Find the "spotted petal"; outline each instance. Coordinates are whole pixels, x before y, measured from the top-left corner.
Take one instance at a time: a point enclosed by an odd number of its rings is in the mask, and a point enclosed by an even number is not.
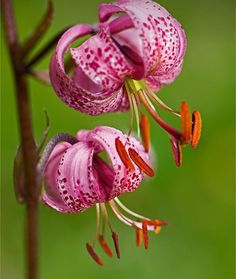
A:
[[[132,74],[133,68],[128,62],[126,58],[119,49],[114,42],[108,31],[108,28],[104,26],[103,28],[102,25],[100,31],[85,42],[80,46],[76,48],[71,48],[71,53],[74,60],[78,67],[80,67],[87,77],[91,80],[101,88],[102,92],[109,94],[109,95],[122,87],[125,77]]]
[[[185,53],[186,45],[186,41],[185,34],[181,26],[165,9],[155,2],[150,1],[129,0],[125,0],[110,4],[101,4],[99,12],[101,22],[106,21],[112,14],[119,12],[123,12],[131,18],[134,28],[131,41],[128,29],[114,36],[119,36],[119,41],[124,43],[126,40],[126,48],[135,49],[136,53],[143,61],[144,68],[143,77],[146,77],[153,89],[158,89],[163,85],[172,82],[180,72],[182,67],[183,57]],[[136,41],[136,48],[134,48],[134,41]]]
[[[109,112],[117,110],[120,104],[124,97],[124,93],[120,88],[110,94],[105,89],[100,87],[93,83],[93,82],[89,77],[84,75],[84,79],[79,77],[78,73],[82,73],[80,68],[75,70],[75,73],[71,79],[65,71],[64,66],[64,59],[65,53],[73,41],[85,35],[89,34],[94,31],[91,26],[83,24],[79,24],[74,26],[64,33],[58,43],[55,51],[52,57],[50,65],[50,77],[52,85],[58,96],[67,104],[71,107],[75,109],[88,114],[95,115],[105,112]],[[86,84],[90,85],[87,88]]]
[[[119,138],[127,150],[131,147],[135,149],[145,160],[148,160],[148,155],[140,143],[136,139],[127,136],[115,129],[108,127],[98,127],[91,131],[82,130],[77,135],[78,143],[73,145],[61,143],[53,151],[48,161],[45,172],[45,191],[43,195],[43,201],[51,207],[61,212],[67,213],[80,212],[99,202],[106,202],[116,197],[125,192],[132,192],[138,187],[143,178],[143,173],[136,165],[132,171],[126,167],[119,156],[115,144],[115,139]],[[109,163],[104,161],[99,155],[103,150],[111,162]]]
[[[44,182],[45,180],[44,187],[45,185],[44,190],[42,197],[43,202],[50,206],[58,211],[67,212],[69,212],[67,205],[66,206],[64,202],[60,195],[59,190],[55,189],[55,185],[57,185],[58,168],[60,161],[60,160],[63,154],[71,145],[72,144],[66,143],[59,143],[54,149],[51,154],[46,166],[44,176]]]

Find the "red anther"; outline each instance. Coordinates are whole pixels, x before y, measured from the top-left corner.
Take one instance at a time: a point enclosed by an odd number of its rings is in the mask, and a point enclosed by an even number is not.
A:
[[[130,169],[133,170],[134,170],[134,166],[126,150],[124,145],[123,144],[118,137],[117,139],[116,137],[115,142],[116,149],[120,157],[120,158],[125,166]]]
[[[143,145],[146,152],[149,152],[150,148],[150,124],[148,119],[145,115],[141,115],[140,123],[140,127],[142,140]]]
[[[181,121],[182,130],[183,140],[183,144],[187,144],[191,139],[192,127],[192,122],[190,113],[189,108],[186,102],[182,102],[180,109]]]
[[[112,232],[112,237],[114,242],[116,253],[118,258],[120,258],[120,250],[119,245],[118,234],[114,232]]]
[[[155,220],[148,220],[146,221],[148,225],[159,226],[164,226],[168,225],[168,222],[167,221]]]
[[[193,121],[192,128],[192,140],[191,144],[193,148],[196,148],[199,142],[201,134],[202,124],[202,120],[201,115],[199,111],[194,111],[192,115],[192,123]]]
[[[142,224],[142,230],[143,234],[144,244],[145,249],[148,249],[148,226],[147,228],[148,224],[148,221],[144,220]]]
[[[106,254],[110,257],[114,256],[113,255],[113,254],[110,248],[104,239],[102,235],[99,235],[98,238],[100,244]]]
[[[136,228],[136,244],[137,246],[141,246],[143,238],[143,233],[142,229]]]
[[[135,164],[146,174],[149,176],[154,176],[154,171],[152,169],[141,157],[133,148],[129,148],[128,150],[130,157]]]
[[[103,266],[103,262],[102,261],[95,252],[92,246],[88,243],[86,243],[86,247],[88,252],[95,262],[100,265]]]
[[[165,226],[169,224],[167,221],[155,220],[154,221],[157,226]]]
[[[170,139],[172,150],[173,156],[177,167],[180,167],[182,163],[182,151],[180,143],[176,138],[172,137]]]

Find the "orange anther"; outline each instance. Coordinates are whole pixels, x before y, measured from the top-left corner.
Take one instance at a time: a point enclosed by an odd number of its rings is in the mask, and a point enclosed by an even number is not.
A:
[[[148,230],[147,225],[148,227],[148,223],[147,221],[143,221],[142,226],[143,237],[144,241],[144,245],[145,249],[148,249]]]
[[[143,238],[143,233],[142,229],[136,228],[136,244],[137,246],[141,246]]]
[[[146,174],[149,176],[154,176],[154,171],[152,169],[141,157],[133,148],[129,148],[128,150],[130,157],[135,164]]]
[[[134,166],[126,150],[124,145],[123,144],[118,137],[117,139],[116,137],[115,142],[116,149],[120,157],[120,158],[125,166],[130,169],[133,170],[134,170]]]
[[[99,235],[98,238],[100,244],[103,249],[108,256],[111,257],[113,256],[113,254],[110,248],[104,239],[102,235]]]
[[[182,102],[180,109],[181,120],[182,132],[183,140],[183,144],[187,144],[191,139],[192,122],[190,113],[189,108],[186,102]]]
[[[150,124],[148,119],[145,115],[141,115],[140,123],[140,127],[142,140],[143,145],[146,152],[149,152],[150,148]]]
[[[88,243],[87,242],[86,247],[88,252],[95,262],[100,265],[103,266],[103,262],[102,261],[95,252],[92,246]]]
[[[202,124],[202,119],[199,111],[194,111],[192,115],[192,123],[193,121],[192,130],[192,140],[191,144],[193,148],[196,148],[199,142],[201,134]]]
[[[173,137],[171,137],[170,141],[171,143],[172,151],[175,162],[177,167],[180,167],[182,163],[182,151],[181,146],[179,141]]]
[[[118,258],[120,258],[120,250],[119,245],[118,234],[114,232],[112,232],[112,237],[114,242],[116,253]]]

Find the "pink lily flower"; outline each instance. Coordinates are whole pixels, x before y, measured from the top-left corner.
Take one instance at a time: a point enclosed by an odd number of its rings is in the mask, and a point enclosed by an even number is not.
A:
[[[137,121],[138,135],[140,126],[141,107],[145,108],[153,118],[171,137],[172,148],[177,167],[181,165],[181,145],[191,143],[193,147],[197,146],[199,140],[201,128],[201,120],[196,123],[190,117],[190,113],[187,104],[183,103],[184,109],[180,109],[180,112],[175,111],[162,102],[156,94],[162,87],[174,81],[181,71],[186,48],[186,39],[184,31],[179,22],[170,15],[168,11],[155,2],[136,0],[122,0],[109,4],[101,4],[99,8],[99,17],[100,23],[95,26],[80,24],[74,26],[64,33],[59,41],[51,60],[50,71],[50,77],[52,85],[60,98],[71,107],[84,113],[95,115],[108,112],[131,110],[130,131],[132,127],[134,113]],[[93,35],[77,48],[70,48],[71,55],[76,65],[71,77],[66,73],[64,66],[64,57],[67,50],[75,40],[89,34]],[[153,103],[181,118],[182,131],[178,131],[163,120],[156,110]]]
[[[44,183],[45,185],[42,197],[43,202],[50,207],[62,213],[80,213],[96,204],[97,221],[95,237],[93,244],[91,245],[87,243],[87,249],[92,257],[98,264],[102,265],[102,261],[97,255],[94,250],[95,241],[98,239],[105,252],[112,257],[112,252],[104,238],[104,231],[106,226],[110,228],[115,247],[118,258],[120,254],[118,240],[118,235],[113,231],[108,216],[106,205],[108,205],[117,218],[127,225],[136,229],[137,239],[137,246],[141,244],[143,235],[145,247],[148,248],[148,231],[152,231],[159,232],[162,225],[166,225],[166,221],[152,220],[133,212],[123,205],[117,197],[126,192],[132,192],[138,188],[145,174],[151,176],[155,175],[149,164],[149,156],[142,145],[135,138],[125,135],[121,132],[113,128],[107,127],[98,127],[91,131],[83,130],[77,133],[76,140],[78,141],[73,144],[66,142],[61,142],[54,146],[44,169]],[[100,215],[103,221],[103,229],[101,234],[99,233]],[[106,154],[109,162],[101,158],[101,154]]]
[[[86,24],[79,24],[74,26],[64,33],[57,46],[51,62],[50,73],[51,81],[54,88],[59,97],[67,104],[75,109],[92,115],[115,111],[121,111],[128,108],[129,104],[126,87],[128,77],[135,80],[144,80],[151,89],[157,91],[164,85],[172,82],[177,76],[181,70],[186,47],[186,41],[185,34],[181,26],[163,7],[151,1],[129,0],[124,1],[120,1],[110,4],[101,4],[99,8],[99,15],[100,23],[94,27]],[[71,54],[76,64],[72,77],[68,76],[65,71],[63,63],[65,52],[76,39],[89,34],[95,34],[77,48],[70,48]],[[123,13],[121,17],[116,16],[117,13]]]

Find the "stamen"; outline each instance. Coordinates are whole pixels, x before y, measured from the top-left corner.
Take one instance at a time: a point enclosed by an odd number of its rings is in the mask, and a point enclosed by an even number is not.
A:
[[[114,202],[113,201],[109,201],[108,203],[110,206],[113,212],[117,218],[125,224],[129,226],[132,226],[134,222],[130,219],[122,214],[116,206]]]
[[[183,136],[183,143],[186,144],[191,140],[191,135],[192,125],[191,121],[192,122],[190,113],[189,108],[186,102],[182,102],[180,109],[181,121],[182,130]]]
[[[139,114],[138,107],[136,101],[136,100],[133,94],[131,94],[131,98],[133,105],[136,118],[137,126],[137,131],[138,137],[140,137],[140,133],[139,122]]]
[[[171,135],[178,139],[179,140],[181,140],[182,136],[182,133],[181,133],[177,130],[173,128],[161,118],[157,112],[152,108],[148,102],[148,99],[144,92],[141,89],[138,93],[141,101],[144,106],[151,115],[156,122],[167,132]]]
[[[143,221],[142,226],[143,237],[144,241],[144,245],[145,249],[148,249],[148,234],[147,221]]]
[[[164,226],[168,224],[166,221],[155,220],[151,220],[147,218],[137,214],[137,218],[139,218],[143,221],[135,221],[122,214],[115,204],[114,200],[112,200],[108,202],[113,212],[119,220],[126,224],[127,225],[136,228],[142,229],[143,223],[145,221],[147,225],[147,229],[151,231],[154,231],[157,226]]]
[[[100,207],[98,203],[96,205],[96,227],[93,243],[93,247],[95,246],[96,240],[98,236],[100,221]]]
[[[193,121],[192,130],[192,140],[191,144],[193,148],[196,148],[199,142],[201,134],[202,124],[202,119],[199,111],[194,111],[192,115],[192,123]]]
[[[128,132],[128,136],[130,136],[132,129],[133,125],[134,113],[134,108],[132,100],[130,95],[127,91],[128,100],[130,105],[130,127]]]
[[[134,166],[126,150],[124,145],[123,144],[118,137],[117,139],[116,137],[115,142],[116,149],[119,155],[121,160],[126,167],[132,170],[134,170]]]
[[[114,232],[112,232],[112,237],[114,242],[116,253],[118,258],[120,258],[120,252],[119,243],[118,234]]]
[[[134,84],[133,81],[128,78],[127,77],[127,82],[125,82],[125,86],[127,93],[129,101],[133,108],[135,114],[137,125],[137,131],[138,137],[140,137],[139,120],[139,112],[136,100],[134,96],[134,92],[136,92],[136,89]]]
[[[155,220],[154,221],[155,225],[158,226],[165,226],[169,224],[167,221]]]
[[[118,198],[117,196],[115,199],[114,197],[114,201],[126,212],[136,218],[143,220],[151,220],[148,218],[143,216],[132,211],[123,204]]]
[[[136,228],[136,244],[137,246],[141,246],[143,238],[143,233],[142,229]]]
[[[99,235],[98,238],[100,244],[103,249],[108,256],[111,257],[113,256],[113,254],[110,248],[104,239],[102,235]]]
[[[101,205],[102,215],[104,220],[103,235],[104,237],[105,228],[105,224],[107,224],[111,232],[113,231],[111,225],[111,223],[110,223],[108,215],[105,204],[103,203],[99,204]]]
[[[147,164],[135,150],[136,149],[130,148],[128,150],[130,157],[135,164],[146,174],[151,177],[154,176],[154,172],[151,167]]]
[[[118,234],[113,231],[110,223],[108,217],[107,211],[105,205],[106,204],[101,204],[102,209],[104,212],[104,213],[106,216],[107,221],[112,234],[112,239],[113,239],[116,252],[118,258],[120,258],[120,252],[118,238]],[[119,219],[118,215],[119,214],[115,212],[117,211],[113,208],[112,203],[112,201],[111,201],[109,202],[108,203],[115,214]],[[124,222],[123,219],[122,221]],[[129,223],[128,225],[130,225]]]
[[[170,139],[172,150],[173,156],[177,167],[180,167],[182,163],[182,151],[180,143],[176,138],[172,137]]]
[[[103,262],[102,261],[95,252],[92,246],[88,243],[87,242],[86,247],[88,252],[94,261],[98,264],[102,266],[103,266]]]
[[[146,152],[149,152],[150,148],[150,124],[148,119],[145,115],[141,115],[140,124],[141,135],[143,144]]]
[[[165,109],[166,111],[170,112],[175,115],[179,117],[180,117],[180,116],[179,112],[176,111],[171,108],[164,103],[148,86],[145,86],[145,91],[148,96],[148,98],[149,96],[151,100],[161,108]]]

